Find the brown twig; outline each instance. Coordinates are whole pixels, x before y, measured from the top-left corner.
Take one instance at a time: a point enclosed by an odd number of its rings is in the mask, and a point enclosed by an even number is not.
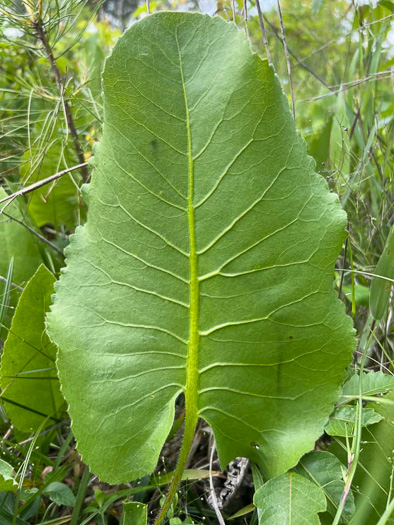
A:
[[[291,48],[287,47],[289,53],[296,61],[298,65],[307,71],[319,81],[323,85],[332,92],[332,88],[330,88],[323,78],[322,78],[310,68],[307,64],[297,57],[297,55],[293,52]],[[283,40],[275,27],[263,13],[263,19],[269,26],[275,35],[283,44]]]
[[[272,61],[272,60],[268,44],[264,21],[259,0],[256,0],[256,7],[257,7],[260,26],[261,31],[267,57],[268,60],[271,65]]]
[[[11,286],[21,291],[25,290],[24,289],[24,288],[12,282],[11,281]],[[7,278],[4,277],[0,275],[0,281],[5,282],[7,282]]]
[[[346,259],[347,255],[348,245],[349,238],[347,235],[345,242],[344,252],[343,261],[343,268],[345,268]],[[341,274],[340,283],[338,292],[338,296],[340,296],[342,292],[343,285],[345,274],[344,270]],[[347,223],[347,229],[349,232],[349,220]]]
[[[292,76],[290,61],[289,56],[289,51],[287,45],[284,27],[283,22],[282,13],[280,5],[280,0],[277,0],[278,13],[282,38],[285,54],[286,60],[289,79],[291,95],[292,107],[294,121],[296,116],[295,111],[295,107],[294,94]]]
[[[36,19],[33,24],[35,30],[43,46],[48,59],[50,63],[59,93],[60,97],[63,98],[64,110],[67,123],[73,140],[75,151],[76,151],[82,176],[85,183],[88,179],[89,175],[86,165],[83,151],[79,139],[77,130],[75,126],[74,120],[72,115],[70,102],[64,95],[65,90],[62,78],[54,56],[53,51],[49,43],[41,20]]]
[[[39,240],[45,243],[58,253],[63,257],[64,257],[63,252],[60,248],[47,239],[35,230],[28,225],[16,218],[3,211],[1,213],[6,217],[11,220],[19,224],[24,227],[31,233],[36,236]]]
[[[359,107],[356,114],[353,122],[351,128],[349,135],[349,140],[351,140],[355,131],[356,127],[357,121],[360,116],[361,107]]]
[[[213,459],[216,448],[214,439],[212,439],[211,446],[209,466],[209,483],[211,499],[212,504],[217,518],[220,525],[225,525],[225,522],[219,508],[219,506],[216,495],[215,490],[213,483],[213,478],[212,474],[213,470]]]
[[[236,23],[236,13],[235,4],[235,0],[231,0],[232,14],[233,18],[233,22]]]
[[[11,201],[11,202],[19,196],[27,194],[43,186],[60,178],[68,173],[87,166],[88,165],[87,161],[82,164],[79,164],[70,168],[64,170],[44,179],[30,185],[21,189],[16,192],[1,199],[0,200],[0,204],[4,202]],[[2,214],[7,205],[0,210]]]
[[[243,5],[243,9],[245,25],[245,29],[247,37],[250,41],[250,36],[248,22],[248,15],[247,4],[247,0],[244,0]]]

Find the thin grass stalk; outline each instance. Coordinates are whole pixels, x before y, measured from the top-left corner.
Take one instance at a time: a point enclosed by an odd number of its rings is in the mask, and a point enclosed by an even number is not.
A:
[[[26,229],[32,234],[36,237],[42,242],[46,244],[60,255],[63,257],[63,251],[57,246],[43,236],[37,231],[35,230],[27,224],[14,217],[3,211],[2,210],[2,214],[10,220],[22,226]]]
[[[272,64],[272,60],[271,55],[269,48],[267,36],[263,17],[259,0],[256,0],[256,5],[258,13],[260,28],[262,35],[263,41],[265,48],[267,58],[270,64]]]
[[[277,0],[278,13],[281,31],[282,39],[283,44],[285,53],[286,60],[291,94],[292,110],[294,121],[296,116],[295,109],[295,105],[293,85],[292,74],[289,55],[289,51],[287,45],[284,26],[283,21],[282,13],[280,4],[280,0]]]
[[[4,286],[4,290],[2,295],[0,299],[0,340],[3,340],[3,326],[5,322],[6,317],[9,303],[13,272],[14,258],[12,257],[9,264]]]
[[[85,469],[79,486],[74,508],[73,511],[71,520],[69,525],[77,525],[80,523],[79,518],[90,479],[90,472],[89,467],[85,464]]]
[[[54,56],[53,51],[48,41],[41,19],[37,19],[33,24],[38,37],[40,40],[43,46],[52,70],[59,93],[60,97],[63,101],[64,111],[66,119],[73,141],[75,150],[79,161],[81,173],[84,181],[86,182],[90,176],[86,166],[83,150],[80,143],[78,134],[71,111],[71,106],[69,100],[64,97],[65,88],[64,87],[62,78]]]
[[[349,458],[348,459],[348,471],[343,492],[332,525],[339,525],[353,481],[358,465],[361,446],[362,432],[362,422],[363,400],[362,381],[364,370],[369,348],[372,340],[375,327],[375,321],[370,325],[367,320],[364,336],[368,336],[367,342],[364,346],[361,358],[359,370],[359,396],[357,402],[356,416],[355,433]],[[361,341],[365,340],[365,337],[361,339]]]
[[[87,166],[89,164],[85,161],[82,165],[80,164],[64,170],[44,179],[30,185],[12,194],[0,199],[0,205],[4,202],[9,202],[0,210],[0,214],[3,213],[5,208],[14,200],[21,195],[25,195],[33,191],[54,181],[71,172],[79,169],[83,166]]]
[[[245,31],[248,39],[250,40],[250,36],[248,22],[248,15],[247,0],[243,0],[243,8],[245,27]]]
[[[30,445],[24,461],[22,465],[18,487],[15,498],[14,512],[12,525],[16,525],[17,521],[18,514],[20,514],[22,507],[19,507],[20,499],[21,495],[21,491],[23,487],[23,483],[26,475],[30,460],[32,454],[37,440],[41,431],[45,425],[48,419],[44,419],[39,427],[35,433],[34,437]]]

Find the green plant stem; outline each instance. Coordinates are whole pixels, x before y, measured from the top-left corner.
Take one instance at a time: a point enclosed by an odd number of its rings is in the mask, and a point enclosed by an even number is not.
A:
[[[280,0],[277,0],[277,6],[280,25],[282,41],[284,48],[286,61],[289,80],[291,97],[292,105],[292,112],[294,120],[296,119],[295,106],[294,91],[293,87],[292,74],[289,55],[289,51],[287,45],[286,37],[285,32],[283,21],[281,8],[280,4]]]
[[[373,337],[375,326],[373,321],[371,326],[367,320],[366,327],[366,331],[361,339],[361,342],[365,341],[366,335],[369,335],[368,339],[364,346],[359,369],[359,395],[357,404],[356,421],[355,434],[352,445],[352,449],[349,455],[348,464],[348,471],[343,492],[332,525],[338,525],[340,521],[351,487],[358,465],[362,432],[362,413],[363,407],[362,402],[363,398],[362,391],[362,379],[370,342]]]
[[[5,341],[6,337],[3,338],[3,325],[5,325],[8,308],[9,303],[13,272],[14,263],[14,259],[15,258],[11,257],[8,268],[7,275],[1,297],[0,308],[0,340]]]
[[[47,419],[44,419],[41,424],[37,430],[31,443],[22,465],[19,479],[18,488],[15,499],[14,512],[13,518],[12,525],[16,525],[18,516],[23,509],[19,505],[21,496],[21,492],[29,464],[30,460],[32,454],[37,440],[39,436],[41,431],[44,427],[47,422]]]
[[[394,497],[386,508],[385,511],[379,520],[380,521],[376,524],[379,525],[385,525],[388,521],[388,520],[392,515],[394,512]]]
[[[348,242],[349,256],[350,260],[351,270],[351,276],[352,296],[352,317],[355,318],[356,312],[355,290],[355,282],[354,269],[353,256],[351,244],[351,240],[348,232],[348,238],[347,236]]]
[[[78,521],[80,512],[83,504],[86,492],[90,478],[90,471],[87,465],[86,465],[78,490],[78,492],[75,503],[70,524],[71,525],[78,525]]]
[[[44,237],[42,235],[27,224],[23,222],[3,211],[2,210],[2,214],[9,219],[19,224],[23,227],[27,229],[30,233],[38,238],[38,239],[46,244],[52,249],[57,252],[60,256],[64,257],[63,252],[60,248]]]
[[[176,469],[173,477],[164,503],[155,521],[155,525],[160,525],[165,517],[169,509],[174,498],[186,466],[190,451],[193,442],[196,424],[197,424],[197,417],[189,418],[186,415],[185,428],[181,450]]]

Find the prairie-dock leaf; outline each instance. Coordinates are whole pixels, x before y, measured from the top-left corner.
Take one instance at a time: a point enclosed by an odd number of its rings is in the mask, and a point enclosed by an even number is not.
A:
[[[296,464],[299,458],[313,447],[333,409],[353,347],[353,327],[333,289],[333,266],[345,236],[346,216],[322,177],[314,173],[314,163],[294,125],[287,102],[272,67],[252,53],[245,35],[233,25],[201,14],[157,13],[133,25],[118,41],[104,71],[105,120],[102,140],[95,151],[96,170],[85,193],[89,211],[86,226],[77,229],[67,250],[67,265],[57,285],[54,304],[48,318],[49,335],[59,348],[58,368],[80,453],[95,473],[108,482],[117,483],[152,472],[173,421],[175,399],[184,391],[186,400],[186,428],[191,432],[199,416],[212,426],[222,467],[236,456],[249,457],[259,465],[266,477],[277,476]]]

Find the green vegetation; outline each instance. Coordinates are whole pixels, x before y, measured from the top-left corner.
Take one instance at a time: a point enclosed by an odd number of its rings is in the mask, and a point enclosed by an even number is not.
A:
[[[388,0],[354,3],[344,0],[282,1],[279,17],[276,2],[231,2],[188,4],[160,1],[143,4],[77,0],[4,0],[0,1],[0,282],[1,397],[0,524],[31,524],[250,524],[306,523],[369,525],[394,523],[393,470],[394,428],[394,392],[392,296],[394,278],[393,225],[393,172],[392,23],[394,4]],[[215,16],[179,13],[147,13],[172,10],[206,11]]]

